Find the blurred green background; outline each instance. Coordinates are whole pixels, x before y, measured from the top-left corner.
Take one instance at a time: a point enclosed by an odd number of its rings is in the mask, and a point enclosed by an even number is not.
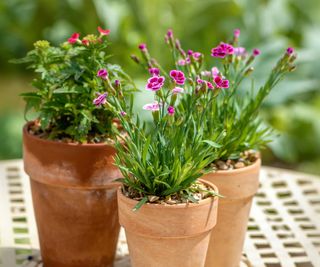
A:
[[[123,65],[125,70],[137,80],[147,78],[130,59],[129,55],[137,52],[137,45],[141,42],[146,42],[154,56],[160,58],[163,64],[169,64],[171,57],[163,52],[165,48],[163,38],[167,28],[173,28],[176,36],[180,36],[184,49],[188,48],[209,54],[211,48],[215,46],[222,40],[229,40],[235,27],[241,29],[241,44],[249,49],[259,47],[263,53],[258,59],[255,76],[259,82],[263,81],[272,66],[287,46],[294,46],[298,54],[298,69],[274,90],[264,105],[262,116],[276,129],[278,134],[268,148],[263,152],[264,164],[296,169],[307,172],[320,174],[320,52],[320,0],[241,0],[235,1],[219,0],[50,0],[1,0],[0,5],[0,139],[0,159],[21,158],[21,128],[24,122],[23,115],[24,102],[17,96],[22,92],[30,90],[31,73],[22,66],[8,64],[8,59],[21,57],[32,48],[32,44],[39,39],[46,39],[55,44],[63,41],[76,31],[84,34],[95,32],[98,25],[111,29],[110,38],[113,44],[110,51],[114,56],[112,60]]]

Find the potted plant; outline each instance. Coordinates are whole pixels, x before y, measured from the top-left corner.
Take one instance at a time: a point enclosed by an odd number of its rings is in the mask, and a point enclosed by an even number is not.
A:
[[[185,110],[178,108],[178,104],[181,99],[182,89],[178,85],[183,86],[187,81],[183,74],[175,69],[167,73],[153,66],[149,71],[151,76],[146,85],[145,89],[154,92],[154,102],[143,106],[144,109],[152,113],[152,119],[150,124],[141,123],[139,117],[135,118],[130,111],[126,111],[119,101],[113,97],[108,100],[109,106],[114,107],[121,124],[127,135],[116,142],[117,153],[115,157],[115,161],[123,176],[121,180],[122,186],[118,192],[119,221],[125,230],[131,261],[133,267],[154,266],[162,267],[195,266],[199,267],[204,266],[210,234],[216,222],[218,200],[217,195],[217,188],[212,184],[198,179],[202,174],[204,168],[217,157],[213,152],[216,144],[203,138],[203,132],[197,123],[202,113],[197,108],[200,99],[198,94],[191,94],[187,100],[190,108]],[[140,48],[146,61],[150,59],[146,45],[142,44]]]
[[[28,63],[37,75],[33,82],[36,91],[21,94],[26,101],[26,112],[33,110],[34,118],[23,127],[23,154],[25,171],[29,174],[31,183],[33,202],[39,235],[42,259],[46,267],[71,267],[88,266],[92,267],[113,266],[119,229],[116,194],[119,184],[112,181],[121,175],[114,163],[113,157],[115,153],[113,137],[113,129],[119,128],[119,124],[115,119],[115,115],[108,107],[102,108],[106,101],[106,97],[112,95],[122,102],[134,87],[132,82],[119,66],[108,64],[109,55],[106,50],[109,44],[106,38],[110,31],[98,27],[99,35],[88,35],[80,39],[80,33],[75,33],[65,42],[59,46],[51,46],[47,40],[37,41],[34,45],[34,50],[30,51],[25,58],[12,61],[16,63]]]
[[[202,114],[195,122],[203,132],[203,138],[210,141],[214,146],[216,156],[215,160],[205,167],[207,173],[201,178],[212,183],[218,187],[220,194],[224,196],[219,202],[218,219],[217,225],[212,232],[212,236],[208,251],[206,266],[234,267],[239,265],[241,256],[252,199],[259,186],[259,174],[261,162],[259,151],[270,139],[271,130],[263,125],[258,116],[261,105],[270,92],[287,73],[295,69],[294,63],[296,56],[292,48],[288,48],[272,70],[266,81],[257,91],[254,87],[254,83],[242,83],[254,70],[252,65],[256,57],[260,55],[260,50],[255,49],[249,54],[244,47],[238,46],[240,30],[236,29],[231,43],[221,43],[211,51],[211,56],[218,59],[218,65],[207,70],[204,66],[203,54],[191,50],[185,51],[181,46],[179,40],[174,37],[171,29],[167,32],[165,39],[173,55],[177,71],[185,76],[189,83],[179,89],[185,93],[175,109],[188,110],[190,106],[188,100],[190,96],[189,91],[196,93],[199,97],[197,108]],[[144,62],[134,56],[132,57],[136,62],[145,66],[161,68],[156,60],[150,57],[147,52],[143,52]],[[184,88],[192,86],[191,91]]]

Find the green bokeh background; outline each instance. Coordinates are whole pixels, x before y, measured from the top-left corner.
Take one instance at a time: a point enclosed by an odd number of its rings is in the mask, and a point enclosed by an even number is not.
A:
[[[112,61],[120,63],[129,74],[142,83],[146,76],[129,58],[130,54],[137,52],[137,45],[141,42],[146,42],[152,54],[161,60],[164,65],[169,65],[172,57],[166,52],[163,40],[164,34],[168,28],[173,28],[176,36],[180,37],[184,48],[188,48],[209,54],[211,48],[215,46],[222,40],[228,40],[234,28],[241,28],[241,44],[249,50],[256,47],[260,48],[262,52],[257,61],[255,74],[258,84],[262,81],[286,46],[294,46],[298,54],[298,69],[273,91],[263,107],[262,114],[266,121],[276,129],[278,134],[263,154],[264,164],[297,169],[306,172],[320,174],[320,52],[320,0],[240,0],[236,1],[220,0],[51,0],[1,0],[0,6],[0,159],[21,158],[21,128],[24,122],[23,115],[24,102],[17,95],[32,88],[29,84],[33,74],[21,66],[9,64],[8,59],[21,57],[32,48],[32,44],[39,39],[47,39],[54,44],[64,41],[73,32],[88,33],[95,32],[98,25],[111,29],[110,38],[113,44],[109,51],[114,55]],[[144,95],[140,93],[140,101],[145,103]]]

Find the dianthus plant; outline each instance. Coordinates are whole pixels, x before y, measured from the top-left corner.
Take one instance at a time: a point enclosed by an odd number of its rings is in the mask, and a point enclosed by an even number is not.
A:
[[[34,50],[28,52],[27,56],[21,59],[13,60],[14,63],[28,63],[30,68],[37,74],[32,84],[37,89],[33,92],[23,93],[23,97],[26,101],[26,112],[32,110],[36,112],[34,117],[36,129],[39,135],[47,139],[62,140],[74,142],[103,142],[109,139],[112,134],[113,123],[116,116],[108,106],[101,108],[106,101],[107,95],[117,97],[121,102],[134,88],[134,84],[118,65],[108,64],[109,55],[107,51],[109,44],[107,37],[110,31],[98,27],[98,35],[89,34],[80,39],[80,33],[75,33],[65,42],[58,46],[51,46],[47,40],[37,41],[34,45]]]
[[[210,90],[211,97],[204,97],[205,93],[203,87],[179,70],[174,68],[167,72],[159,69],[157,63],[149,64],[151,60],[145,45],[143,43],[140,47],[143,56],[149,67],[150,77],[146,83],[145,90],[154,92],[154,102],[144,104],[143,109],[152,113],[152,121],[148,128],[138,117],[134,117],[130,112],[126,112],[124,107],[114,98],[109,99],[111,105],[115,107],[122,127],[125,131],[125,135],[119,135],[120,139],[116,144],[117,152],[116,163],[123,175],[123,182],[125,191],[131,197],[140,200],[136,208],[148,201],[154,200],[165,201],[171,200],[181,202],[191,201],[195,203],[194,193],[200,191],[205,194],[212,195],[216,193],[199,187],[196,181],[203,173],[203,169],[211,162],[216,159],[216,151],[219,146],[210,139],[205,139],[203,128],[200,122],[204,120],[202,106],[207,106],[216,95],[216,91]],[[220,133],[212,137],[215,141],[219,140]],[[188,109],[178,105],[183,100]]]
[[[133,60],[151,72],[153,76],[148,82],[147,89],[158,90],[156,85],[165,78],[170,80],[169,90],[179,91],[181,96],[173,108],[183,114],[190,112],[194,118],[195,129],[189,131],[191,138],[200,130],[203,138],[215,144],[213,152],[217,158],[222,160],[239,158],[242,152],[252,149],[256,150],[261,148],[269,141],[271,130],[267,127],[263,127],[258,115],[261,105],[270,92],[287,73],[295,70],[294,62],[296,58],[293,48],[288,48],[266,78],[265,83],[259,88],[255,89],[253,79],[250,87],[242,82],[246,79],[250,79],[250,75],[254,70],[253,66],[255,58],[260,55],[260,50],[255,49],[249,54],[244,47],[239,46],[240,29],[236,29],[233,38],[229,43],[222,42],[216,47],[212,48],[211,55],[215,60],[215,64],[209,68],[204,67],[204,57],[203,53],[183,49],[178,39],[174,37],[172,30],[169,30],[165,36],[165,40],[169,47],[173,56],[174,68],[168,75],[164,72],[163,78],[158,71],[163,69],[156,60],[151,57],[145,44],[139,45],[142,55],[142,59],[132,55]]]

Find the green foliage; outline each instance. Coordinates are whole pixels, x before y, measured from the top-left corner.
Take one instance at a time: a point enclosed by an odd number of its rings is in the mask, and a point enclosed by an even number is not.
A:
[[[100,36],[88,35],[81,40],[77,38],[73,43],[66,42],[57,47],[51,46],[48,41],[38,41],[34,44],[35,49],[29,52],[26,57],[16,60],[12,60],[13,63],[25,63],[29,64],[29,68],[33,69],[37,76],[33,81],[33,85],[37,90],[33,92],[22,93],[22,96],[26,102],[25,115],[31,110],[35,111],[37,115],[36,120],[38,121],[43,132],[48,133],[48,139],[57,139],[68,138],[73,141],[82,142],[90,141],[99,142],[101,137],[109,137],[112,131],[112,121],[115,116],[110,108],[99,108],[99,105],[95,106],[93,103],[97,93],[115,95],[120,98],[134,89],[134,85],[129,77],[122,70],[119,66],[109,64],[108,59],[110,56],[106,50],[110,43],[104,39],[105,35],[101,34]],[[102,69],[108,70],[106,77],[100,77],[96,74]],[[121,85],[114,85],[116,80],[120,81]]]
[[[284,77],[288,73],[295,69],[294,62],[297,56],[290,52],[285,52],[271,72],[263,85],[259,88],[257,93],[255,93],[255,84],[253,78],[249,89],[246,84],[241,83],[251,75],[254,69],[252,65],[257,55],[251,54],[244,52],[240,53],[235,51],[238,47],[239,37],[234,37],[230,44],[232,50],[231,54],[222,56],[216,63],[223,72],[218,70],[217,67],[207,70],[203,67],[204,58],[202,54],[188,50],[188,54],[180,45],[180,41],[172,36],[172,30],[167,32],[166,40],[172,53],[175,68],[185,73],[188,82],[184,85],[185,92],[176,106],[183,113],[191,112],[194,116],[195,124],[194,130],[189,130],[191,145],[195,134],[199,131],[203,134],[203,137],[210,146],[219,149],[215,151],[218,159],[236,159],[240,157],[240,154],[247,150],[260,149],[270,140],[271,129],[262,125],[263,121],[258,116],[262,103],[272,90]],[[171,79],[166,72],[155,59],[149,55],[149,51],[146,49],[141,51],[141,57],[133,56],[134,61],[147,69],[151,67],[157,67],[170,79]],[[168,85],[171,90],[178,84],[173,83]],[[171,101],[172,106],[176,101]],[[211,146],[216,143],[219,146]],[[225,85],[220,84],[225,81]]]
[[[123,175],[123,184],[143,196],[142,200],[136,208],[138,208],[147,201],[147,196],[156,196],[164,198],[178,193],[183,199],[192,201],[192,187],[198,178],[203,175],[203,169],[217,157],[216,151],[219,145],[212,141],[204,139],[203,127],[198,123],[202,114],[201,110],[191,108],[186,110],[176,110],[173,115],[167,109],[182,97],[172,92],[174,84],[167,78],[165,88],[158,90],[155,94],[155,98],[156,102],[153,103],[152,112],[153,118],[152,123],[149,128],[143,123],[140,122],[139,116],[134,120],[132,115],[129,111],[125,116],[118,116],[127,135],[124,137],[120,135],[121,141],[116,142],[117,154],[115,158],[116,163]],[[195,107],[201,99],[190,92],[191,97],[186,100],[190,107]],[[125,108],[113,97],[115,105],[119,111]],[[191,91],[192,86],[188,87]]]

